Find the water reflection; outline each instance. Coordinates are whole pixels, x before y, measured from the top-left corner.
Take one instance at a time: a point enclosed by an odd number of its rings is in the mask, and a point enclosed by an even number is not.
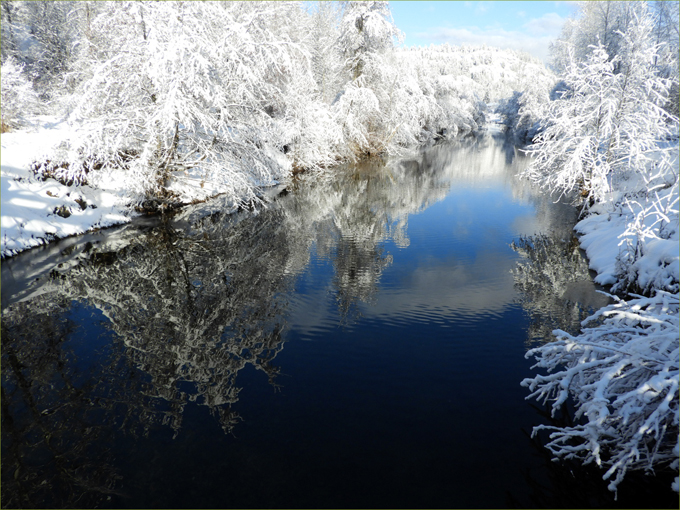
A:
[[[29,303],[18,303],[3,311],[2,326],[2,507],[7,508],[59,508],[95,507],[115,494],[119,475],[111,465],[110,442],[116,428],[130,418],[139,423],[149,411],[137,389],[111,385],[111,378],[129,375],[128,366],[120,350],[114,345],[109,352],[101,352],[102,367],[81,367],[74,344],[74,337],[80,333],[69,312],[71,305],[66,297],[41,295]],[[111,420],[107,426],[102,426],[102,417]]]
[[[207,407],[228,433],[240,419],[231,406],[238,400],[237,374],[249,364],[263,372],[273,384],[278,369],[271,363],[283,346],[281,334],[289,280],[280,270],[288,254],[279,211],[255,215],[242,222],[210,217],[203,220],[200,230],[184,231],[168,222],[140,234],[117,252],[90,250],[88,259],[65,273],[54,271],[45,286],[50,288],[33,299],[8,305],[2,316],[3,412],[3,506],[39,507],[43,505],[61,507],[91,506],[114,492],[117,477],[110,467],[107,451],[115,431],[144,436],[155,426],[169,427],[176,436],[182,425],[184,407],[191,401]],[[112,338],[93,353],[92,346],[102,342],[88,328],[76,327],[79,315],[90,314],[94,306]]]
[[[596,311],[610,303],[610,298],[598,292],[593,284],[587,261],[580,250],[578,239],[572,234],[565,239],[555,235],[522,236],[511,244],[512,248],[523,257],[512,271],[520,302],[530,317],[530,324],[527,337],[527,347],[531,348],[537,344],[553,341],[552,330],[559,329],[575,334],[580,332],[581,322]]]
[[[286,330],[294,328],[301,334],[357,324],[365,314],[418,325],[456,321],[459,327],[472,327],[480,316],[502,317],[512,305],[514,258],[483,246],[509,235],[482,218],[486,210],[503,205],[507,192],[518,202],[533,204],[523,216],[513,208],[513,234],[571,230],[570,215],[514,177],[527,161],[512,145],[490,135],[456,141],[452,146],[438,146],[401,161],[374,160],[327,175],[302,175],[261,209],[230,214],[222,199],[189,208],[153,224],[142,222],[110,232],[71,239],[3,262],[2,301],[2,504],[7,507],[68,507],[104,505],[123,488],[113,445],[121,435],[143,438],[160,429],[176,437],[186,430],[187,409],[197,405],[206,408],[227,434],[236,431],[249,418],[238,413],[244,370],[258,371],[275,389],[280,380],[276,359],[287,341]],[[537,237],[523,237],[512,246],[528,260],[515,268],[515,283],[532,318],[532,338],[556,326],[545,319],[566,302],[584,302],[574,275],[587,277],[587,267],[559,253],[564,248]],[[430,253],[412,238],[408,223],[440,202],[450,209],[467,202],[455,194],[490,189],[476,211],[446,210],[434,219],[448,233],[446,239],[426,240],[438,249],[445,240],[446,250]],[[399,252],[422,252],[425,260],[398,281],[385,282]],[[327,264],[323,280],[305,289],[313,265]],[[465,252],[445,251],[474,242],[469,261]],[[567,317],[571,322],[580,318],[581,310]]]

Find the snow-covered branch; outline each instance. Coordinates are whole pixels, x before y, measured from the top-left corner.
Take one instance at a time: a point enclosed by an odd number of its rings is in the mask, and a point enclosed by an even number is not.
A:
[[[602,324],[584,330],[577,337],[556,329],[557,340],[527,352],[526,357],[534,356],[538,361],[533,368],[546,368],[547,374],[526,379],[521,383],[532,392],[527,398],[535,398],[544,403],[552,402],[553,415],[570,395],[575,401],[577,419],[583,418],[585,423],[563,428],[542,425],[534,428],[534,434],[542,430],[550,431],[548,449],[559,458],[578,458],[607,468],[604,478],[611,479],[610,490],[616,490],[628,470],[641,469],[651,472],[666,467],[678,469],[678,412],[679,338],[678,296],[659,290],[654,296],[622,301],[606,307],[584,321],[584,325],[602,320]]]

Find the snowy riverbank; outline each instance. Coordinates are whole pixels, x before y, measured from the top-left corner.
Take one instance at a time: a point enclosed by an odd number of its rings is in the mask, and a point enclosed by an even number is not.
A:
[[[1,134],[2,213],[1,232],[2,257],[6,257],[60,238],[81,234],[91,230],[129,222],[137,214],[128,204],[122,172],[112,172],[107,180],[99,182],[97,186],[67,186],[49,178],[44,181],[37,179],[29,169],[33,161],[44,160],[47,154],[67,137],[71,129],[67,124],[48,117],[41,117],[29,129]],[[637,208],[625,210],[605,203],[592,208],[592,214],[577,224],[576,230],[581,236],[581,246],[586,252],[592,269],[598,273],[595,281],[602,285],[616,284],[617,258],[626,245],[626,240],[634,240],[635,236],[628,228],[645,210],[644,204],[638,204]],[[679,281],[680,265],[678,254],[679,233],[677,229],[666,239],[656,239],[649,241],[647,249],[635,266],[644,287],[655,281],[654,288],[664,288],[663,281]],[[219,188],[201,186],[185,186],[182,193],[185,200],[203,200],[220,193]],[[665,191],[664,200],[677,215],[678,186]],[[660,219],[654,214],[647,214],[644,219],[650,228]]]
[[[655,289],[677,293],[680,276],[680,263],[679,252],[680,234],[678,226],[678,183],[636,200],[627,200],[624,204],[613,202],[600,203],[591,208],[590,214],[575,226],[576,232],[580,234],[580,246],[585,250],[591,269],[598,273],[594,282],[604,286],[612,285],[614,291],[650,292]],[[676,144],[675,166],[677,169],[677,148]]]
[[[590,210],[590,214],[575,226],[592,270],[598,272],[595,281],[627,297],[599,310],[585,321],[578,337],[561,330],[553,331],[556,340],[527,352],[526,357],[536,357],[535,367],[546,371],[521,383],[531,391],[529,397],[551,405],[555,413],[570,395],[575,401],[575,425],[564,427],[542,425],[535,427],[534,433],[543,430],[550,432],[547,447],[556,458],[577,459],[603,467],[603,478],[610,481],[609,489],[615,492],[628,471],[643,471],[651,475],[663,469],[678,470],[680,447],[677,432],[680,415],[678,407],[679,330],[680,231],[678,209],[678,139],[670,144],[671,171],[660,181],[642,183],[631,177],[626,183],[639,191],[627,194],[619,191],[607,201],[596,204]],[[677,493],[680,489],[677,475],[671,487]]]
[[[48,118],[41,118],[30,128],[14,132],[3,133],[1,137],[1,177],[2,181],[1,234],[2,257],[10,256],[24,250],[39,246],[55,239],[80,234],[93,229],[128,222],[132,214],[125,206],[121,177],[112,175],[110,180],[96,188],[89,186],[66,186],[53,179],[38,180],[30,170],[31,163],[42,159],[68,135],[68,126]]]
[[[74,126],[52,117],[43,116],[35,119],[31,125],[20,130],[4,133],[1,137],[0,163],[2,184],[1,191],[1,229],[0,234],[2,257],[8,257],[55,240],[98,229],[126,223],[139,214],[131,204],[131,196],[125,173],[115,169],[107,172],[105,178],[100,177],[95,183],[80,186],[63,184],[52,178],[41,180],[30,170],[33,162],[45,162],[57,146],[73,134]],[[188,173],[175,180],[170,188],[183,203],[203,201],[228,190],[214,183],[202,182],[201,178]]]

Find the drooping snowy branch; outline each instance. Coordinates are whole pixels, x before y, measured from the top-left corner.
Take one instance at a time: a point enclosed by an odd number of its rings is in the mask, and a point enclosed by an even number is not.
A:
[[[550,441],[546,446],[557,458],[582,459],[586,464],[592,462],[607,468],[604,479],[611,479],[610,490],[616,490],[628,470],[641,469],[651,472],[662,467],[678,468],[678,383],[679,337],[678,296],[659,290],[653,297],[622,301],[604,308],[586,320],[584,324],[604,320],[600,326],[585,329],[576,337],[558,329],[554,332],[558,340],[526,352],[527,357],[535,356],[538,361],[534,367],[547,369],[547,374],[525,379],[522,384],[532,392],[527,398],[534,398],[544,403],[552,402],[553,415],[571,395],[575,401],[577,418],[583,418],[585,422],[571,427],[560,428],[541,425],[534,429],[534,434],[542,430],[550,431]],[[677,478],[673,489],[678,490]]]

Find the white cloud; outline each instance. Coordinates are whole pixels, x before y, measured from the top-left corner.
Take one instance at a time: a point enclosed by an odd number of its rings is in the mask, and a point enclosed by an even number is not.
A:
[[[506,30],[497,25],[482,28],[475,26],[459,28],[443,27],[436,27],[426,33],[419,33],[414,35],[438,44],[446,42],[452,45],[458,45],[479,46],[484,45],[523,51],[529,53],[545,62],[549,61],[549,44],[557,38],[566,19],[555,13],[548,13],[539,18],[532,18],[522,25],[520,30]]]
[[[527,30],[530,34],[538,36],[548,35],[554,37],[558,36],[566,19],[555,13],[548,13],[539,18],[534,18],[525,23],[522,27]]]
[[[479,15],[483,14],[487,12],[489,8],[488,4],[484,2],[479,2],[476,9],[475,10],[475,14]]]

